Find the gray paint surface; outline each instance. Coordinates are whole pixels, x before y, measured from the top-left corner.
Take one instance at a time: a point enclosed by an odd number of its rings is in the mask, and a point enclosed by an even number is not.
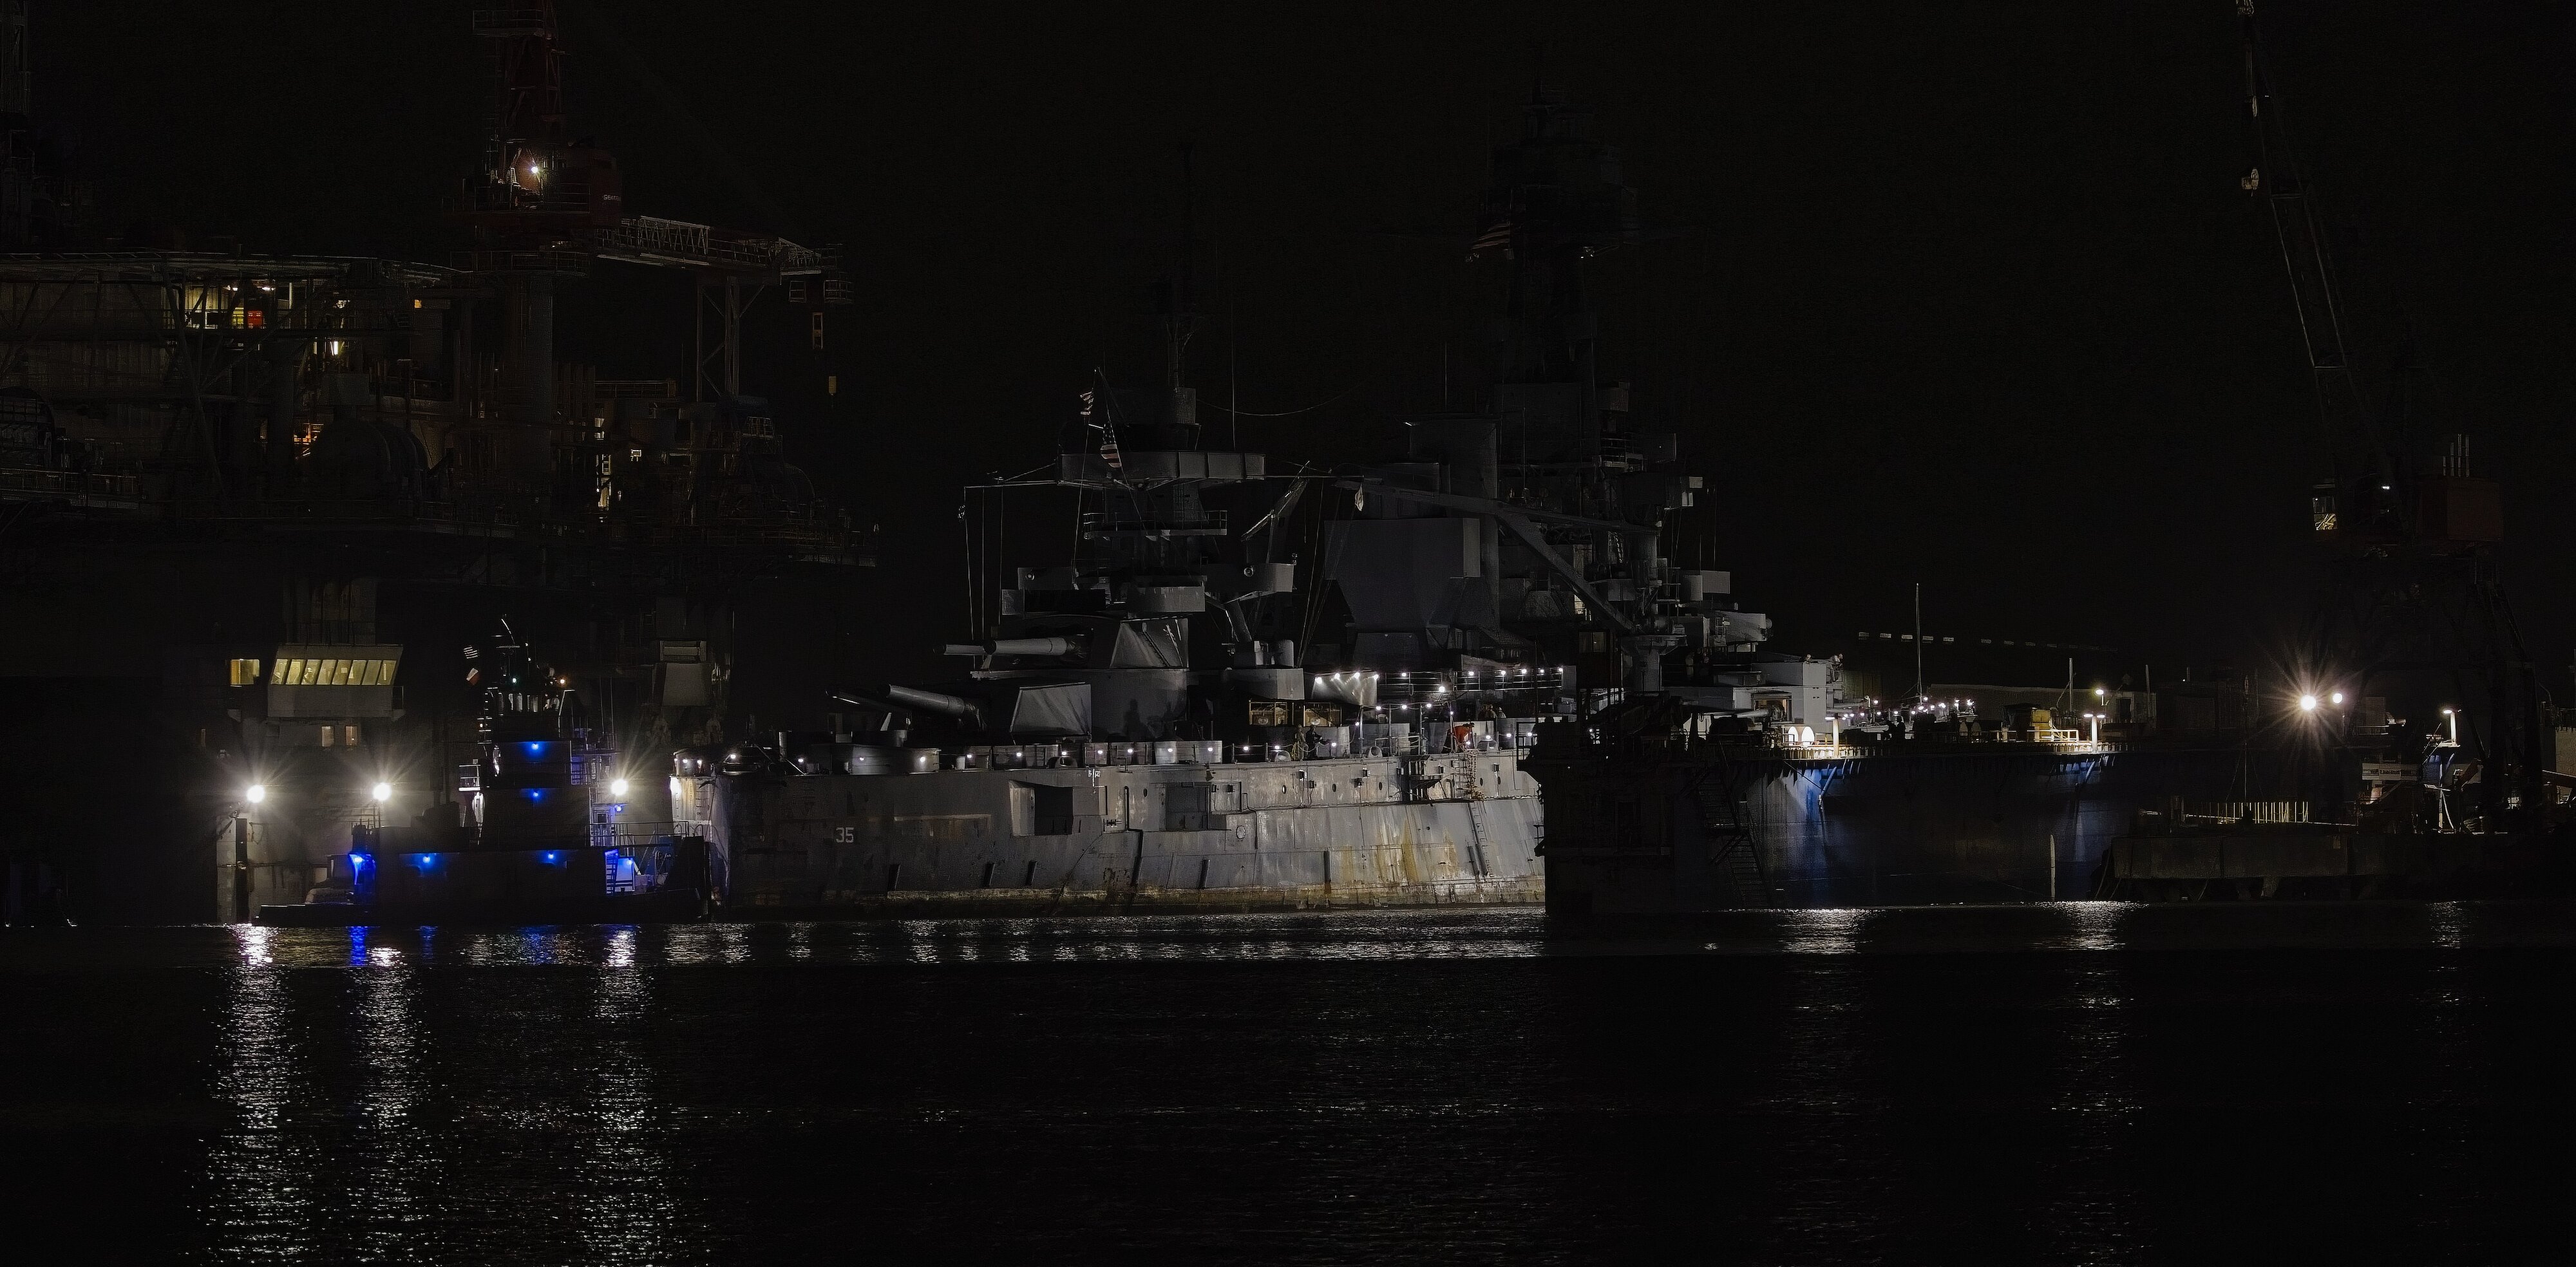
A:
[[[1430,758],[1360,757],[1277,763],[1088,767],[870,775],[709,777],[683,789],[727,862],[729,906],[853,914],[991,910],[1280,909],[1538,902],[1544,898],[1539,789],[1512,753],[1464,753]]]

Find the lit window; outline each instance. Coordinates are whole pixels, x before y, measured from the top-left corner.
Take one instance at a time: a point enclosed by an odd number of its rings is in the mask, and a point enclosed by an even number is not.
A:
[[[350,747],[355,747],[359,745],[360,739],[360,726],[351,724],[344,727],[344,745]]]
[[[358,671],[355,684],[365,686],[373,686],[381,684],[380,673],[382,661],[368,660],[356,662]]]
[[[230,662],[230,685],[237,687],[242,687],[256,684],[259,678],[262,662],[257,659],[235,659]]]
[[[333,747],[337,732],[337,727],[325,724],[319,727],[320,733],[320,746],[326,748]]]

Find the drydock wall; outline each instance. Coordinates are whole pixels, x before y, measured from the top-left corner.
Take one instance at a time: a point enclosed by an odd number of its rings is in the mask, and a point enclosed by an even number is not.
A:
[[[2239,796],[2253,759],[2235,748],[2103,751],[2096,753],[1936,751],[1813,761],[1762,757],[1729,761],[1677,760],[1638,767],[1607,779],[1570,772],[1550,776],[1549,902],[1551,909],[1574,914],[1671,913],[1758,906],[1808,907],[2047,899],[2087,896],[2109,842],[2130,830],[2137,812],[2175,796],[2204,801]]]

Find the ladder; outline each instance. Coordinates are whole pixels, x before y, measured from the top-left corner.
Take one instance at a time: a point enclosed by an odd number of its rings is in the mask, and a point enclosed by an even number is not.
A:
[[[1479,880],[1489,875],[1486,851],[1487,842],[1477,810],[1485,799],[1481,778],[1474,773],[1471,761],[1467,774],[1465,811],[1471,835],[1470,854],[1471,873]]]
[[[1711,747],[1712,760],[1690,780],[1689,795],[1700,810],[1704,832],[1712,844],[1711,861],[1720,893],[1729,907],[1768,907],[1773,905],[1772,894],[1736,783],[1735,772],[1722,746]],[[1717,782],[1718,812],[1714,814],[1701,789],[1713,774]]]

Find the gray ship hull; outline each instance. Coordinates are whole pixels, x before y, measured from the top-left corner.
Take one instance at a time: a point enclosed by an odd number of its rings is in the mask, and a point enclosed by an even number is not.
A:
[[[920,774],[714,776],[680,781],[683,811],[697,813],[724,866],[724,902],[735,914],[853,916],[1162,911],[1228,911],[1539,903],[1544,900],[1539,789],[1509,751],[1422,757],[1356,757],[1297,762],[938,771]]]

